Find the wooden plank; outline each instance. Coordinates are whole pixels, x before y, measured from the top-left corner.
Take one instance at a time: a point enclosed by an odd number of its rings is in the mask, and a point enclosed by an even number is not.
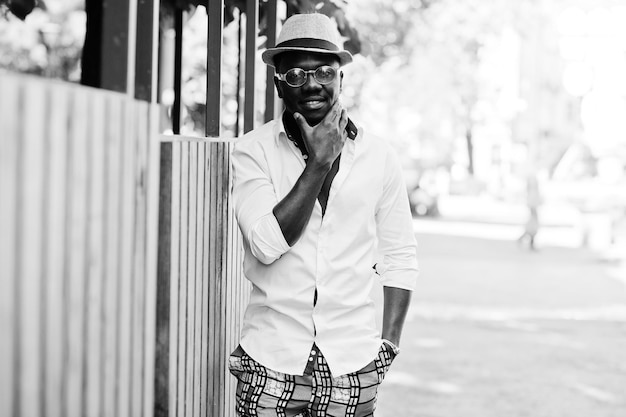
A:
[[[43,362],[44,406],[46,416],[59,417],[66,415],[63,398],[65,341],[64,337],[67,333],[67,327],[64,319],[66,266],[64,262],[65,257],[66,235],[68,159],[68,127],[70,116],[70,91],[62,86],[56,85],[51,87],[49,110],[48,136],[45,147],[47,157],[46,178],[47,200],[44,220],[45,236],[45,256],[42,261],[45,276],[43,281],[45,284],[42,322],[44,327],[43,332],[45,347]]]
[[[180,282],[181,272],[180,268],[181,258],[181,249],[180,247],[182,224],[181,195],[182,191],[180,174],[182,163],[182,151],[180,142],[172,144],[172,205],[171,214],[172,224],[171,238],[172,242],[171,255],[171,271],[170,286],[171,313],[170,326],[169,385],[170,389],[169,398],[169,417],[184,416],[179,412],[181,403],[178,401],[179,395],[178,373],[179,371],[179,335],[181,326],[180,301]]]
[[[256,108],[255,100],[256,94],[255,82],[256,76],[256,64],[257,48],[256,44],[257,40],[258,27],[259,7],[258,0],[246,0],[246,31],[245,64],[245,79],[244,83],[245,87],[244,98],[244,133],[251,131],[254,127]]]
[[[160,168],[154,171],[159,175],[158,204],[158,230],[157,265],[155,289],[156,294],[155,305],[155,339],[154,360],[147,363],[147,369],[154,365],[154,379],[146,376],[147,381],[154,381],[154,406],[151,401],[146,404],[146,411],[153,408],[155,417],[169,417],[170,404],[175,404],[169,400],[175,389],[175,385],[170,383],[170,366],[176,362],[171,358],[172,350],[169,345],[176,338],[171,336],[171,328],[176,327],[176,323],[169,318],[178,311],[173,304],[177,299],[172,292],[171,276],[177,269],[174,264],[177,253],[173,246],[174,235],[173,230],[173,204],[174,200],[173,187],[173,144],[169,142],[158,143],[150,145],[160,148],[158,163]],[[148,341],[154,340],[147,336]],[[152,243],[154,239],[148,239]]]
[[[161,159],[160,144],[158,134],[159,107],[153,103],[150,107],[150,113],[148,129],[148,172],[146,177],[148,186],[146,248],[146,289],[145,318],[144,371],[143,417],[160,417],[164,414],[158,414],[156,407],[156,396],[157,380],[162,378],[158,371],[165,368],[165,386],[167,390],[167,369],[169,361],[165,360],[163,366],[159,363],[161,356],[161,348],[169,342],[168,331],[169,333],[169,298],[168,296],[166,312],[167,324],[165,328],[165,344],[161,338],[161,323],[158,323],[161,305],[157,304],[161,295],[160,288],[160,281],[163,274],[159,264],[161,245],[159,241],[160,235],[160,217],[162,211],[167,211],[166,215],[169,220],[170,213],[170,192],[167,193],[167,204],[160,206],[160,174],[159,163]],[[167,271],[167,288],[169,288],[169,265]],[[169,247],[170,241],[168,236],[164,243]],[[163,401],[167,402],[167,391],[163,395]],[[166,167],[171,169],[171,165],[167,163]],[[168,347],[165,354],[169,354]]]
[[[40,416],[42,407],[41,352],[44,341],[41,336],[42,328],[41,324],[42,278],[43,271],[40,260],[43,255],[42,235],[43,225],[44,190],[43,183],[45,177],[43,144],[45,140],[44,123],[31,123],[29,116],[36,115],[42,119],[45,117],[45,95],[48,91],[36,83],[24,84],[22,107],[18,108],[22,134],[19,140],[22,142],[22,151],[19,157],[20,170],[18,182],[20,188],[18,224],[18,269],[16,273],[19,288],[17,301],[19,310],[17,324],[20,328],[19,353],[18,358],[20,377],[20,395],[19,412],[29,416]]]
[[[187,300],[186,341],[187,351],[185,377],[186,377],[186,390],[185,395],[186,411],[185,416],[194,416],[195,404],[195,393],[196,389],[195,378],[195,322],[196,318],[195,303],[195,291],[197,278],[196,273],[196,226],[197,214],[196,210],[197,206],[197,142],[190,142],[186,144],[189,150],[188,156],[189,170],[187,186],[188,194],[188,226],[186,238],[187,240],[187,289],[186,296]]]
[[[136,120],[135,108],[130,101],[125,100],[121,102],[124,109],[124,132],[122,138],[122,149],[121,158],[122,164],[121,187],[121,214],[119,247],[121,251],[120,256],[120,284],[118,294],[120,300],[118,322],[117,326],[119,359],[118,364],[118,379],[117,384],[118,388],[117,417],[126,417],[130,415],[131,341],[132,304],[134,288],[133,266],[134,214],[135,195],[134,178],[134,140],[133,136]]]
[[[219,196],[218,200],[219,204],[219,218],[220,222],[219,233],[219,246],[220,256],[219,263],[221,270],[218,276],[220,286],[219,291],[221,298],[220,309],[221,327],[219,335],[220,345],[219,359],[220,393],[220,415],[224,415],[224,409],[226,394],[225,383],[227,376],[225,358],[228,353],[228,346],[226,338],[227,327],[229,326],[227,314],[227,307],[230,300],[227,299],[226,287],[227,275],[226,255],[228,250],[227,241],[227,218],[228,184],[228,163],[227,154],[225,150],[226,143],[222,142],[218,144],[219,150]]]
[[[18,216],[18,159],[22,142],[19,137],[20,122],[16,111],[21,108],[19,96],[19,87],[15,78],[6,74],[0,74],[0,129],[3,133],[0,138],[0,193],[6,197],[0,205],[0,329],[5,336],[0,341],[0,416],[12,416],[17,414],[15,399],[19,379],[14,368],[17,361],[18,350],[15,345],[18,340],[17,334],[16,287],[19,276],[16,275],[18,268],[16,264],[18,233],[16,220]]]
[[[89,132],[82,140],[86,140],[88,147],[87,163],[90,173],[87,189],[88,199],[88,212],[87,225],[89,229],[87,246],[88,254],[88,273],[85,278],[86,308],[87,313],[85,317],[85,347],[82,354],[85,356],[84,385],[85,398],[82,415],[95,417],[100,416],[102,384],[103,377],[101,364],[103,360],[101,312],[103,308],[105,235],[104,227],[105,191],[105,168],[103,156],[105,152],[105,98],[103,94],[90,95],[90,115]]]
[[[195,261],[195,287],[193,295],[195,302],[194,355],[194,416],[201,416],[202,394],[202,376],[206,370],[201,366],[202,362],[202,326],[203,320],[202,311],[202,293],[204,278],[203,263],[204,209],[204,182],[205,178],[204,173],[204,143],[198,142],[196,145],[196,162],[195,167],[196,189],[196,205],[194,210],[196,214],[195,241],[196,252]]]
[[[117,330],[119,310],[119,285],[121,277],[120,262],[120,249],[121,231],[119,226],[121,221],[121,204],[120,187],[122,174],[121,159],[121,144],[124,127],[122,123],[123,117],[123,108],[115,95],[107,96],[106,108],[105,143],[105,151],[104,155],[106,172],[105,185],[106,206],[105,211],[105,273],[103,309],[102,313],[103,325],[103,342],[104,354],[103,363],[102,410],[101,415],[108,416],[117,414],[118,380],[118,335]]]
[[[207,388],[209,401],[207,415],[216,415],[215,404],[217,400],[218,386],[216,366],[216,356],[218,351],[216,334],[218,325],[217,306],[219,296],[216,292],[216,264],[217,260],[216,255],[216,245],[217,247],[215,214],[216,210],[216,192],[217,186],[216,171],[215,152],[216,148],[215,143],[210,143],[209,167],[210,187],[211,192],[209,196],[208,207],[208,217],[209,225],[208,232],[209,246],[208,261],[209,269],[207,278],[209,286],[208,291],[209,312],[208,317],[208,335],[209,339],[208,348],[208,357],[207,370],[209,377]]]
[[[237,295],[237,276],[236,272],[238,268],[237,263],[237,234],[236,225],[234,219],[234,210],[231,203],[231,196],[229,191],[227,202],[228,246],[228,255],[227,268],[228,270],[226,283],[228,287],[227,290],[228,303],[227,320],[228,324],[227,329],[227,339],[228,347],[226,353],[226,357],[234,350],[238,343],[239,335],[239,327],[237,321],[238,317],[237,312],[240,307]],[[225,415],[235,415],[234,407],[235,389],[235,379],[230,374],[227,369],[225,408]],[[228,169],[228,190],[231,190],[230,159],[230,154],[231,148],[230,144],[226,144],[226,150],[228,157],[226,168]]]
[[[189,212],[189,143],[181,143],[181,152],[180,187],[181,192],[180,197],[180,222],[181,226],[180,233],[179,286],[179,321],[180,325],[178,337],[179,342],[178,349],[178,416],[187,416],[186,412],[187,408],[187,391],[189,388],[187,384],[187,357],[188,353],[187,338],[188,318],[187,314],[188,288],[188,242],[186,237],[189,232],[189,226],[188,222]]]
[[[205,142],[201,146],[202,152],[202,161],[200,174],[203,178],[202,205],[202,217],[203,221],[202,228],[202,253],[201,260],[202,264],[201,269],[202,273],[201,302],[201,329],[200,364],[202,371],[200,383],[201,391],[201,408],[200,412],[203,416],[208,415],[207,406],[209,399],[207,389],[208,381],[211,376],[208,373],[208,352],[209,328],[208,324],[209,306],[209,293],[210,277],[208,255],[210,250],[208,229],[210,224],[209,218],[211,183],[209,173],[209,165],[208,160],[210,156],[209,143]]]
[[[88,217],[87,206],[89,177],[88,162],[88,148],[86,140],[88,133],[89,120],[87,91],[82,89],[74,89],[71,112],[72,118],[69,134],[69,145],[68,208],[66,259],[67,265],[66,315],[67,331],[66,350],[67,354],[66,361],[67,366],[66,370],[67,388],[66,392],[67,412],[68,416],[78,416],[83,414],[84,386],[84,352],[86,347],[84,343],[85,338],[86,294],[85,278],[88,273],[88,253],[87,249],[88,235]]]
[[[160,146],[158,134],[159,107],[155,104],[150,104],[149,111],[147,144],[148,170],[146,177],[147,183],[147,214],[146,251],[145,316],[144,372],[143,417],[159,417],[154,409],[156,368],[157,335],[157,286],[159,246],[158,240],[159,236],[159,174]],[[169,307],[166,312],[169,316]]]
[[[135,212],[134,219],[134,250],[133,281],[134,285],[132,294],[131,355],[130,406],[130,416],[141,416],[143,412],[143,400],[144,384],[143,375],[145,335],[146,258],[147,186],[146,179],[148,172],[148,142],[149,104],[135,101],[133,106],[137,109],[134,135],[135,161],[134,177],[135,201],[134,208]]]

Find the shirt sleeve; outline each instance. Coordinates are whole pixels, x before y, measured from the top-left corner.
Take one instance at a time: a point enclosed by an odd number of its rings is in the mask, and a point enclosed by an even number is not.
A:
[[[378,248],[382,263],[376,264],[376,272],[380,275],[381,283],[385,286],[395,287],[410,290],[415,290],[419,271],[417,257],[417,246],[413,229],[413,223],[406,186],[402,176],[401,168],[398,158],[390,148],[385,162],[384,187],[383,192],[377,207],[376,217],[378,244]]]
[[[242,146],[238,143],[234,147],[231,160],[233,169],[233,197],[236,217],[242,234],[255,258],[265,264],[270,264],[290,249],[283,235],[277,220],[273,213],[273,208],[278,202],[274,187],[271,181],[263,151],[259,143],[246,143],[246,146]]]

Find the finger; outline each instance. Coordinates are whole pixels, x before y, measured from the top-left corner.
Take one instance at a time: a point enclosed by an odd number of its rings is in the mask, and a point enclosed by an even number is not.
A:
[[[302,133],[303,132],[310,129],[310,127],[308,123],[304,117],[299,113],[294,113],[294,118],[300,129]]]
[[[340,114],[339,125],[339,126],[342,131],[345,130],[346,127],[348,123],[348,118],[347,111],[346,109],[342,109]]]
[[[340,115],[341,107],[341,103],[340,105],[339,100],[336,100],[331,107],[329,111],[326,116],[327,121],[336,121],[337,119]]]

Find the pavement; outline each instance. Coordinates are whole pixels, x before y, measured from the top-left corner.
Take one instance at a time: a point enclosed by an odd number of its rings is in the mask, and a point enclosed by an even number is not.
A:
[[[483,206],[482,212],[454,216],[451,210],[440,219],[414,219],[414,226],[419,245],[421,271],[418,288],[414,293],[401,344],[402,351],[392,366],[379,393],[378,417],[412,416],[421,417],[561,417],[626,417],[626,269],[621,259],[608,259],[592,248],[582,246],[575,239],[575,227],[568,225],[566,216],[556,216],[554,222],[545,224],[538,238],[538,251],[531,251],[517,244],[524,213],[504,219],[505,213],[497,208],[487,217]],[[494,222],[495,212],[501,216]]]

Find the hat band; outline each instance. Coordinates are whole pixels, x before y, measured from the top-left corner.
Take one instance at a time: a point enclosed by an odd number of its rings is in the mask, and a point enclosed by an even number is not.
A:
[[[280,43],[276,45],[276,48],[311,48],[322,49],[335,52],[339,52],[339,47],[333,43],[325,40],[312,38],[299,38],[285,41]]]

